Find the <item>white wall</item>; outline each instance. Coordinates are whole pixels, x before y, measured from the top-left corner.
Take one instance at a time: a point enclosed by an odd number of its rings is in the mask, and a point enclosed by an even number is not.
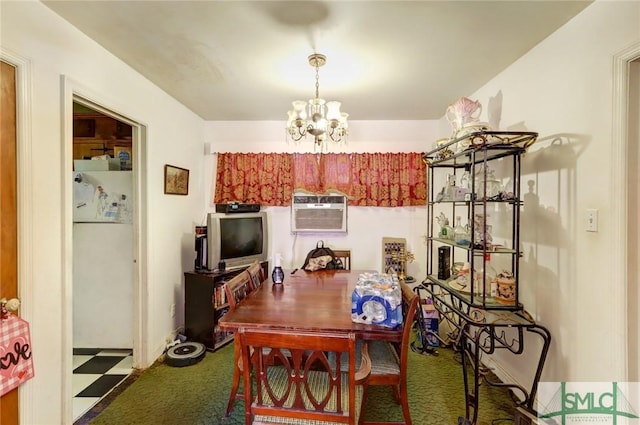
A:
[[[540,138],[523,160],[522,190],[526,195],[532,183],[534,205],[525,203],[522,219],[522,246],[524,253],[521,277],[521,299],[528,311],[552,333],[552,345],[542,377],[542,381],[606,381],[625,380],[623,361],[624,346],[619,312],[625,307],[611,302],[611,296],[627,283],[611,279],[612,246],[622,242],[611,237],[614,206],[623,200],[611,200],[612,188],[619,183],[611,180],[612,94],[612,68],[614,54],[640,41],[640,2],[597,1],[470,97],[486,105],[493,98],[502,98],[500,129],[527,129],[539,132]],[[521,382],[529,382],[528,369],[521,366],[524,359],[513,359],[501,354],[504,368]],[[597,209],[599,213],[599,232],[585,232],[585,209]]]
[[[423,237],[427,233],[426,210],[425,206],[394,208],[348,207],[348,234],[333,233],[300,234],[296,237],[290,230],[290,209],[286,207],[265,207],[270,217],[270,254],[282,253],[283,267],[299,268],[303,263],[307,253],[315,246],[318,240],[323,240],[326,246],[337,249],[350,249],[352,253],[352,269],[382,269],[382,237],[406,238],[408,249],[415,255],[416,261],[408,264],[408,274],[421,280],[426,276],[426,248]],[[347,145],[332,147],[334,152],[423,152],[431,148],[433,141],[442,136],[439,121],[350,121],[350,133]],[[245,122],[206,122],[205,141],[209,152],[314,152],[312,139],[297,145],[285,142],[284,117],[281,122],[254,122],[249,125]],[[213,211],[213,181],[215,177],[215,154],[205,157],[205,175],[209,176],[205,202],[208,211]]]
[[[143,330],[145,358],[152,362],[162,352],[167,334],[180,325],[183,271],[193,267],[193,227],[202,215],[202,164],[203,124],[202,120],[52,12],[40,2],[1,2],[0,39],[2,50],[28,61],[31,76],[30,98],[26,100],[31,120],[27,124],[31,142],[32,157],[20,159],[32,168],[32,210],[20,212],[20,216],[31,215],[33,223],[32,257],[21,260],[30,262],[31,281],[20,281],[21,293],[29,292],[33,305],[25,306],[31,327],[35,377],[21,387],[21,423],[34,424],[71,423],[71,411],[68,407],[63,411],[63,400],[71,401],[71,394],[62,394],[63,381],[71,379],[60,372],[63,361],[71,361],[71,354],[63,350],[63,305],[71,308],[70,300],[63,304],[64,285],[62,248],[65,237],[62,233],[65,207],[61,202],[65,184],[71,185],[70,169],[62,169],[62,100],[61,77],[65,76],[72,87],[79,87],[95,101],[148,127],[147,159],[138,170],[147,178],[147,194],[148,218],[146,222],[149,270],[146,293],[149,299],[148,328]],[[163,166],[168,163],[191,170],[189,196],[171,196],[163,194]],[[175,302],[179,310],[175,319],[170,317],[169,308]]]

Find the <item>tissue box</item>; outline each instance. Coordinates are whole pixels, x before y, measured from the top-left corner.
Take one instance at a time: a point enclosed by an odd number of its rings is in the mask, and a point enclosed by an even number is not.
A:
[[[372,273],[366,273],[360,275],[358,282],[352,293],[352,320],[357,323],[362,323],[380,325],[393,328],[402,323],[403,318],[402,309],[402,296],[399,283],[396,275]]]
[[[74,160],[74,171],[105,171],[120,170],[120,159],[110,159],[108,160]]]

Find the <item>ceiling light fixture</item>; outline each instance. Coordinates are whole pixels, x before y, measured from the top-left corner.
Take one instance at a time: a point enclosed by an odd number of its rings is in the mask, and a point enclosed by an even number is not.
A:
[[[288,111],[287,132],[291,140],[295,142],[299,141],[308,134],[314,136],[315,147],[322,147],[324,140],[330,140],[337,143],[346,142],[348,132],[347,113],[340,111],[341,102],[337,101],[326,101],[319,97],[319,68],[326,64],[326,57],[318,53],[314,53],[308,57],[308,61],[311,66],[315,67],[316,72],[315,97],[307,102],[300,100],[292,101],[293,110]]]

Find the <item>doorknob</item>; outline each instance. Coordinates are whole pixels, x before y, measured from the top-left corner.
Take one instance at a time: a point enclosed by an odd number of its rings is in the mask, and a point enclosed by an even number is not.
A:
[[[17,298],[5,299],[7,298],[0,298],[0,320],[4,320],[8,317],[8,313],[17,311],[20,305],[20,300]]]

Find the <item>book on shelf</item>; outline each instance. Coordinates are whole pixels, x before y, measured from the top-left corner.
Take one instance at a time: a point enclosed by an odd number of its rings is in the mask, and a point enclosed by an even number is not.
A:
[[[224,306],[227,304],[225,288],[224,284],[222,285],[217,285],[214,289],[214,306],[217,308]]]

